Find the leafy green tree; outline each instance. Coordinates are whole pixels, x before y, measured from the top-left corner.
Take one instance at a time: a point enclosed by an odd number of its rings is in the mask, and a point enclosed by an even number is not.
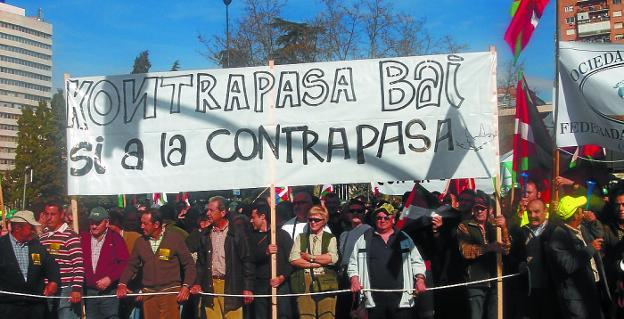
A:
[[[146,50],[142,52],[135,58],[133,67],[132,74],[145,73],[149,72],[150,67],[151,69],[151,64],[149,60],[149,52],[150,51]]]
[[[62,200],[66,194],[65,185],[65,178],[66,170],[63,162],[64,154],[64,148],[59,145],[62,139],[62,135],[59,131],[59,125],[52,108],[48,107],[46,103],[42,101],[37,108],[27,107],[22,110],[22,115],[18,121],[19,128],[17,149],[14,170],[10,172],[9,185],[10,194],[9,202],[21,207],[22,197],[24,186],[24,178],[27,178],[26,195],[26,207],[36,207],[50,200]],[[31,182],[27,173],[31,168],[34,174]],[[58,103],[58,97],[54,103]]]
[[[278,48],[275,53],[274,59],[277,64],[290,64],[299,63],[316,62],[319,51],[317,44],[319,37],[324,31],[323,27],[307,24],[309,23],[299,23],[286,20],[279,18],[275,18],[271,25],[274,28],[282,35],[277,38]]]

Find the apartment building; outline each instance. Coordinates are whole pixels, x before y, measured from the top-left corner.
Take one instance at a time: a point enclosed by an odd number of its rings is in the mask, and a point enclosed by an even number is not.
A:
[[[601,43],[607,42],[618,43],[624,43],[624,16],[623,18],[624,6],[621,0],[559,0],[559,15],[560,39],[564,41],[577,41]]]
[[[24,9],[4,3],[0,3],[0,174],[13,169],[16,155],[18,126],[17,122],[21,114],[21,109],[25,106],[38,106],[41,101],[50,102],[52,94],[52,25],[43,21],[41,11],[35,16],[27,16]]]

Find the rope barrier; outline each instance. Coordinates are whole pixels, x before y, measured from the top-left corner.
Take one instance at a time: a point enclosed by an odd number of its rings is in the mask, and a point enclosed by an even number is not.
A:
[[[587,157],[580,155],[577,154],[576,157],[583,160],[592,162],[603,163],[619,163],[624,162],[624,160],[605,160],[595,159]],[[559,151],[571,156],[574,156],[574,153],[568,151],[562,148],[558,148]]]
[[[497,281],[521,275],[517,273],[487,279],[455,284],[441,286],[428,288],[426,291],[440,290],[445,289],[468,286],[493,281]],[[321,292],[299,293],[281,294],[275,296],[279,297],[287,297],[310,296],[326,295],[344,293],[350,293],[351,289],[343,289],[341,290],[327,291]],[[274,295],[268,294],[246,295],[238,294],[220,294],[205,292],[201,292],[200,295],[219,297],[235,297],[242,298],[246,297],[263,298],[269,298]],[[25,297],[48,299],[64,299],[69,297],[63,296],[47,296],[5,291],[0,290],[0,294],[5,295],[9,295]],[[125,296],[129,297],[179,294],[176,291],[169,291],[165,292],[135,293],[130,293]],[[406,292],[413,293],[414,289],[405,290],[403,289],[372,289],[362,289],[363,292],[367,291],[374,292],[390,293],[391,292]],[[83,296],[82,299],[116,298],[116,295],[99,295],[97,296]]]

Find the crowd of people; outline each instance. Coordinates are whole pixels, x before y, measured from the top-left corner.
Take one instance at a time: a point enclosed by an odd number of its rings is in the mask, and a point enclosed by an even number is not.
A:
[[[8,233],[0,238],[0,318],[124,318],[270,318],[272,306],[270,294],[275,287],[278,295],[297,294],[291,297],[277,297],[278,318],[497,318],[498,300],[497,279],[500,255],[504,274],[513,276],[505,279],[503,292],[504,318],[624,318],[624,296],[624,183],[612,183],[606,194],[591,193],[571,181],[559,179],[566,189],[558,202],[546,203],[539,184],[528,179],[515,194],[515,201],[503,200],[502,214],[497,214],[492,197],[482,192],[467,189],[458,194],[434,194],[418,189],[414,191],[426,204],[423,213],[400,218],[409,196],[405,193],[402,203],[360,197],[342,200],[333,192],[319,198],[303,191],[293,193],[291,201],[283,201],[276,206],[276,244],[271,243],[271,206],[264,197],[243,205],[218,196],[190,205],[184,202],[155,207],[142,203],[124,208],[91,207],[86,217],[89,226],[79,234],[70,228],[62,203],[50,202],[36,213],[26,210],[17,212],[10,220]],[[270,271],[273,256],[277,264],[276,274]]]

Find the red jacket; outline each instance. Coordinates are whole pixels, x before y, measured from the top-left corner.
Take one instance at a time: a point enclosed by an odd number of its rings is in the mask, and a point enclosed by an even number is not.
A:
[[[110,288],[114,288],[126,266],[128,261],[129,255],[125,242],[120,235],[112,231],[108,230],[105,236],[104,243],[101,250],[95,272],[93,271],[92,260],[91,241],[92,235],[88,232],[81,233],[81,244],[84,256],[85,279],[86,287],[96,289],[96,282],[102,278],[108,276],[112,282]]]

